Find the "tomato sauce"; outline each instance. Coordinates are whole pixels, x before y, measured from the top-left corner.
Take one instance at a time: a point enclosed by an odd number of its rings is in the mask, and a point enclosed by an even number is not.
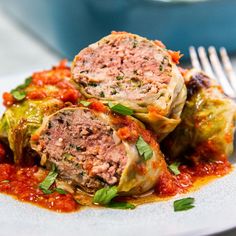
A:
[[[37,166],[27,167],[18,167],[13,164],[6,164],[2,163],[0,166],[0,192],[8,194],[13,196],[17,199],[21,201],[32,203],[44,208],[59,212],[73,212],[80,209],[81,205],[77,203],[74,197],[71,193],[62,194],[55,192],[48,194],[43,193],[39,186],[49,172],[45,170],[39,172],[39,168]],[[142,197],[137,201],[137,199],[133,201],[139,204],[146,202],[152,202],[179,194],[188,192],[196,181],[207,176],[216,176],[214,177],[222,176],[230,172],[231,166],[229,162],[223,162],[201,163],[193,167],[183,165],[178,168],[182,172],[178,175],[175,175],[168,171],[165,172],[160,178],[155,188],[155,192],[150,196]],[[132,202],[132,197],[127,199]]]
[[[180,193],[184,193],[188,191],[194,184],[196,181],[202,178],[210,176],[220,177],[225,175],[231,171],[231,165],[226,159],[225,161],[207,162],[202,161],[202,162],[197,163],[193,166],[183,165],[180,166],[179,169],[181,173],[179,175],[175,175],[168,171],[161,176],[156,186],[155,190],[157,194],[157,195],[165,197],[172,196],[173,196]]]
[[[51,70],[47,70],[39,72],[33,73],[29,85],[22,90],[26,93],[25,99],[32,100],[38,100],[46,98],[56,98],[64,102],[69,102],[73,104],[77,104],[78,100],[81,96],[75,84],[70,80],[71,76],[70,67],[66,66],[67,60],[62,60],[58,66],[54,66]],[[18,102],[10,92],[4,92],[3,95],[3,103],[7,108]]]
[[[89,105],[89,108],[94,110],[98,112],[107,113],[109,110],[104,104],[99,101],[95,99],[89,99],[88,101],[92,103]]]
[[[48,171],[40,169],[38,166],[22,167],[10,163],[6,160],[7,152],[0,143],[0,192],[8,194],[13,196],[17,199],[25,202],[29,202],[48,209],[59,212],[72,212],[81,208],[81,205],[74,199],[80,197],[86,199],[80,194],[79,196],[68,193],[63,194],[55,191],[49,194],[45,194],[38,186],[44,180],[48,173]],[[155,201],[176,195],[176,194],[185,193],[191,189],[197,181],[209,176],[223,176],[231,171],[231,164],[224,158],[220,158],[220,161],[210,162],[206,162],[197,160],[194,165],[182,165],[179,167],[180,175],[175,175],[167,169],[160,177],[151,196],[139,198],[139,203],[150,202],[148,199]],[[62,60],[58,66],[54,67],[50,70],[40,72],[32,74],[32,79],[29,85],[26,89],[26,99],[43,99],[47,97],[57,98],[66,103],[78,104],[78,99],[82,97],[73,83],[68,81],[71,75],[70,68],[66,66],[66,61]],[[144,140],[152,146],[156,146],[156,135],[139,125],[130,118],[125,116],[120,116],[113,114],[112,119],[113,124],[118,126],[118,136],[123,140],[128,140],[135,143],[141,134]],[[96,111],[105,113],[109,112],[108,108],[102,103],[94,99],[90,99],[90,108]],[[11,93],[4,92],[3,97],[4,106],[10,107],[17,102]],[[199,150],[199,156],[203,156],[203,152],[210,153],[214,153],[218,150],[213,149],[211,143],[203,144]],[[180,56],[178,52],[169,51],[174,62],[178,63]],[[137,167],[140,174],[145,174],[146,169],[141,165]],[[150,115],[155,115],[159,112],[152,107],[149,107]],[[227,134],[225,138],[231,143],[232,137]],[[157,168],[156,163],[153,163],[153,168]],[[39,138],[33,135],[32,140]]]
[[[69,193],[63,194],[57,193],[59,192],[54,192],[50,194],[44,194],[39,188],[39,184],[43,181],[46,176],[48,172],[44,171],[39,175],[38,173],[39,169],[37,166],[29,167],[18,167],[12,164],[0,164],[0,192],[8,194],[13,196],[20,201],[29,202],[48,209],[59,212],[72,212],[79,209],[80,205],[75,201],[73,195]]]

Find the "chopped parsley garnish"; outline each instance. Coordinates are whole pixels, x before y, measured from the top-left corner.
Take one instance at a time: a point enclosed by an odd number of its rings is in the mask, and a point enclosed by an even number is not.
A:
[[[85,204],[80,201],[79,199],[75,198],[74,199],[79,205],[84,206],[89,206]]]
[[[54,188],[54,191],[58,192],[60,194],[67,194],[67,192],[61,188]]]
[[[41,189],[44,194],[49,194],[53,193],[53,191],[48,189]]]
[[[124,115],[131,115],[133,114],[133,110],[131,109],[130,108],[118,103],[119,104],[114,104],[111,102],[109,102],[108,105],[111,110],[119,114]]]
[[[174,210],[175,212],[178,211],[183,211],[191,209],[195,207],[193,204],[195,200],[194,198],[188,197],[190,198],[185,198],[174,201],[173,206],[174,206]]]
[[[125,77],[123,76],[119,75],[115,78],[118,80],[121,80]]]
[[[55,164],[53,164],[51,170],[47,176],[43,181],[43,182],[40,183],[39,187],[45,195],[46,194],[52,194],[54,192],[58,192],[60,194],[67,194],[67,193],[64,189],[56,187],[52,189],[49,188],[54,184],[54,183],[58,175],[58,172],[57,172]]]
[[[111,95],[113,95],[117,94],[117,92],[114,88],[111,92]]]
[[[182,172],[179,171],[179,167],[180,163],[178,162],[173,162],[172,164],[167,167],[176,175],[178,175]]]
[[[64,153],[62,156],[64,160],[72,161],[74,159],[74,155],[73,157],[72,155],[68,153]]]
[[[84,204],[81,204],[80,200],[79,200],[75,198],[74,199],[78,204],[82,205]]]
[[[143,157],[145,161],[146,161],[152,157],[153,155],[153,151],[150,146],[149,143],[148,145],[140,135],[139,138],[136,143],[136,147],[140,155],[141,156]]]
[[[93,87],[97,87],[98,84],[94,82],[89,82],[88,85]]]
[[[24,91],[18,90],[15,90],[11,91],[12,96],[18,101],[19,101],[23,100],[26,96],[26,92]]]
[[[83,150],[82,149],[80,146],[76,146],[76,150],[79,151]]]
[[[25,88],[27,88],[31,82],[32,81],[32,77],[30,77],[26,79],[24,83],[18,86],[10,92],[14,98],[18,101],[19,101],[23,100],[26,96]]]
[[[111,187],[105,187],[97,191],[94,196],[93,201],[95,203],[97,203],[101,205],[108,205],[114,197],[118,196],[117,191],[117,187],[115,186]]]
[[[93,199],[93,203],[96,203],[110,208],[121,209],[134,209],[135,207],[135,205],[125,202],[114,202],[113,199],[114,198],[117,196],[118,196],[118,191],[116,186],[111,186],[113,187],[105,187],[101,189],[96,192]]]
[[[105,95],[103,91],[101,91],[99,95],[101,97],[105,97]]]
[[[136,206],[130,203],[126,202],[113,202],[113,201],[109,203],[108,206],[108,207],[116,209],[135,209]]]
[[[39,185],[39,187],[44,193],[49,194],[49,191],[52,191],[50,190],[49,189],[55,181],[58,175],[55,165],[53,163],[52,168],[52,169],[44,180]]]
[[[14,90],[21,90],[27,88],[30,84],[32,80],[32,77],[28,77],[28,79],[27,77],[23,84],[20,85],[15,88]]]
[[[88,107],[91,103],[92,102],[81,100],[80,102],[83,106]]]
[[[161,72],[162,72],[164,68],[163,69],[163,65],[160,64],[159,69]]]

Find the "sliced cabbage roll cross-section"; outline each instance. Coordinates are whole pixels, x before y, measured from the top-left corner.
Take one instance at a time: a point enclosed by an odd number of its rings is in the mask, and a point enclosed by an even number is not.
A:
[[[65,104],[77,104],[77,101],[80,95],[78,91],[77,86],[70,78],[70,68],[66,66],[66,61],[61,61],[58,66],[55,66],[51,69],[33,73],[31,77],[27,78],[23,84],[19,85],[10,92],[6,92],[3,94],[4,104],[7,108],[0,121],[0,140],[8,145],[12,151],[14,156],[14,160],[16,164],[21,164],[25,165],[34,163],[35,154],[31,148],[30,149],[29,141],[35,130],[36,130],[42,125],[43,117],[53,113],[65,106]]]
[[[167,134],[173,130],[180,121],[180,115],[186,99],[186,90],[182,76],[176,65],[179,53],[167,50],[159,41],[152,41],[134,34],[123,32],[114,32],[84,49],[75,57],[72,67],[72,77],[78,83],[81,93],[87,98],[97,98],[105,103],[110,101],[115,104],[119,103],[133,109],[135,117],[147,124],[158,134],[158,140],[163,139]]]
[[[46,99],[42,100],[37,100],[33,101],[27,100],[20,104],[18,104],[8,108],[0,121],[0,140],[7,144],[13,152],[14,156],[14,160],[16,164],[28,164],[32,163],[35,155],[30,147],[29,142],[31,135],[39,128],[42,123],[44,116],[52,113],[62,108],[62,104],[59,100],[55,99]]]
[[[109,112],[100,112],[82,107],[65,108],[46,118],[42,126],[37,133],[40,138],[36,141],[32,142],[32,146],[41,156],[41,164],[44,164],[50,168],[51,163],[55,164],[62,180],[66,181],[73,186],[77,187],[89,193],[93,193],[97,190],[105,186],[118,186],[118,191],[124,195],[139,194],[147,191],[153,187],[162,172],[166,168],[162,153],[160,151],[159,146],[155,141],[150,132],[146,130],[140,122],[131,117],[114,115]],[[142,149],[141,155],[138,147]]]
[[[235,125],[236,106],[235,102],[225,95],[220,86],[216,85],[215,81],[202,72],[194,70],[190,70],[186,73],[185,77],[188,94],[187,100],[181,116],[182,121],[178,126],[164,141],[163,146],[165,154],[170,158],[173,159],[186,157],[194,161],[205,160],[225,161],[233,151],[233,144]]]

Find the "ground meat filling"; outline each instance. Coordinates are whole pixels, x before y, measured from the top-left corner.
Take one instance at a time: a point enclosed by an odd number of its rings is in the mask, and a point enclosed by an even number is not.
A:
[[[76,58],[75,65],[72,72],[75,80],[82,86],[87,94],[98,97],[111,98],[124,98],[132,100],[138,100],[144,97],[154,95],[167,87],[172,75],[172,66],[170,62],[170,57],[166,51],[156,45],[152,42],[140,37],[133,35],[123,34],[116,37],[112,36],[96,44],[90,46],[81,51]]]
[[[41,146],[41,152],[47,157],[49,162],[55,163],[60,173],[61,177],[72,181],[76,185],[78,185],[87,191],[92,192],[105,185],[113,185],[118,183],[123,170],[126,164],[127,158],[125,148],[122,143],[115,143],[113,136],[113,131],[111,127],[99,119],[92,111],[84,109],[66,109],[54,115],[49,121],[45,130],[41,133],[39,142]]]

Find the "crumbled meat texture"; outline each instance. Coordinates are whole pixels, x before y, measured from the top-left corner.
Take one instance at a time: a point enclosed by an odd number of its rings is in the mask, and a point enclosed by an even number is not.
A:
[[[98,117],[90,111],[85,109],[69,109],[60,112],[53,116],[49,121],[46,127],[40,136],[39,144],[41,145],[42,153],[46,155],[49,162],[55,163],[60,173],[61,177],[68,180],[72,180],[73,184],[77,185],[89,192],[93,192],[105,185],[113,185],[118,183],[127,161],[125,148],[122,143],[116,144],[113,139],[113,130],[109,125],[98,119]]]
[[[97,46],[91,45],[80,52],[76,58],[75,65],[72,72],[74,78],[84,89],[87,94],[98,97],[113,98],[124,98],[132,100],[139,100],[146,96],[156,95],[155,94],[162,89],[168,88],[167,87],[172,75],[172,66],[170,57],[166,51],[146,39],[129,34],[123,34],[116,37],[107,38],[107,40],[100,41]]]

